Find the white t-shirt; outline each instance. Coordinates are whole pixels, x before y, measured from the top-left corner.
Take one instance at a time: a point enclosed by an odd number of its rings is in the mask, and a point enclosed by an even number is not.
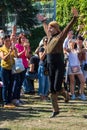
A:
[[[43,44],[43,39],[42,39],[39,44],[39,46],[42,46]]]
[[[74,52],[70,52],[68,56],[69,56],[69,66],[80,66],[80,62],[78,58],[78,55],[76,50],[72,51]]]
[[[66,49],[70,47],[69,46],[68,44],[70,40],[67,36],[66,39],[64,41],[63,45],[63,49],[66,48]]]
[[[74,51],[69,53],[68,57],[69,55],[69,59],[67,60],[69,60],[68,67],[68,74],[70,75],[71,74],[75,74],[73,75],[78,74],[82,74],[82,71],[80,66],[80,62],[78,58],[78,54],[76,50],[74,48]],[[71,67],[74,67],[77,66],[79,67],[79,71],[74,73],[72,71]]]

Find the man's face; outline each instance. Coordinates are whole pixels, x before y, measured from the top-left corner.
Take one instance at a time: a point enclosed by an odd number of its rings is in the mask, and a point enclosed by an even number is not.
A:
[[[69,31],[68,36],[70,40],[73,36],[73,31]]]
[[[48,32],[52,35],[56,34],[57,32],[57,31],[54,27],[49,25],[48,28]]]
[[[11,47],[11,43],[10,38],[6,38],[4,41],[4,43],[7,47]]]
[[[82,48],[83,44],[83,41],[78,39],[77,39],[76,43],[77,41],[77,46],[81,48]]]

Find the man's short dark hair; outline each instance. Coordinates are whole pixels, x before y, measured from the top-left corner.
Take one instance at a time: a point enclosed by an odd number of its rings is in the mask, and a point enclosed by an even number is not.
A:
[[[84,41],[84,39],[80,34],[79,36],[78,34],[77,39],[80,40]]]

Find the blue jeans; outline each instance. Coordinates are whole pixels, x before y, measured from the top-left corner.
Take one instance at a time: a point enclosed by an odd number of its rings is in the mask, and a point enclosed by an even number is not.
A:
[[[6,70],[8,69],[1,68],[1,77],[3,84],[2,93],[2,97],[5,105],[6,104],[11,103],[12,97],[12,92],[13,82],[14,76],[13,78],[12,71],[10,70]]]
[[[20,99],[20,95],[23,82],[25,77],[26,69],[20,73],[14,74],[12,75],[14,75],[14,79],[13,92],[13,99]]]
[[[39,95],[47,96],[49,92],[49,81],[48,76],[44,75],[44,66],[43,65],[39,65],[38,71],[39,85],[39,90],[38,91]]]
[[[33,92],[34,90],[34,80],[37,79],[38,79],[38,73],[36,73],[26,72],[26,74],[23,84],[23,88],[24,92]]]
[[[1,65],[0,67],[0,81],[1,79]]]

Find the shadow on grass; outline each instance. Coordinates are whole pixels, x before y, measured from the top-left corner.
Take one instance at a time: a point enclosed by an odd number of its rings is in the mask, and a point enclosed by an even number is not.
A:
[[[84,118],[87,119],[87,115],[83,115]]]
[[[28,109],[24,108],[18,108],[16,109],[12,109],[14,110],[10,109],[9,110],[7,109],[1,109],[0,112],[0,122],[6,120],[16,120],[17,119],[18,121],[19,118],[24,119],[34,118],[32,117],[36,118],[39,117],[39,112],[35,110],[30,108],[31,109],[26,108]]]
[[[18,107],[14,109],[3,109],[5,108],[0,109],[0,122],[5,120],[9,120],[14,121],[12,120],[17,120],[22,119],[20,120],[24,119],[23,120],[32,118],[36,118],[41,117],[41,113],[48,113],[53,111],[49,108],[45,106],[43,108],[43,104],[42,106],[33,106],[35,107],[31,106],[33,107],[28,106],[26,107],[27,106]]]
[[[0,130],[10,130],[12,129],[6,128],[0,128]]]
[[[31,95],[33,96],[24,96],[22,97],[23,99],[27,105],[26,107],[26,105],[21,107],[18,107],[12,110],[13,109],[8,110],[10,109],[0,109],[0,123],[1,121],[10,120],[12,121],[17,120],[28,120],[28,119],[41,117],[41,112],[43,116],[43,113],[52,113],[52,104],[50,104],[51,102],[52,101],[48,102],[43,102],[39,101],[39,96],[35,95]],[[64,103],[64,101],[60,101],[63,99],[61,97],[61,100],[59,100],[59,106],[61,110],[60,114],[61,113],[69,111],[68,110],[68,108],[75,110],[83,110],[82,107],[80,109],[80,105],[81,107],[84,103],[84,102],[80,101],[80,102],[75,101],[71,101],[67,104],[68,103]],[[65,114],[63,115],[59,115],[59,117],[72,117],[70,116],[72,115],[68,116],[70,115],[65,115]],[[4,129],[0,129],[1,130],[9,130],[11,129],[7,129],[3,128]],[[85,116],[83,117],[87,119],[87,115],[83,115]],[[85,104],[87,104],[87,102],[85,102]],[[30,105],[31,103],[31,107]],[[47,116],[48,118],[48,115]]]

